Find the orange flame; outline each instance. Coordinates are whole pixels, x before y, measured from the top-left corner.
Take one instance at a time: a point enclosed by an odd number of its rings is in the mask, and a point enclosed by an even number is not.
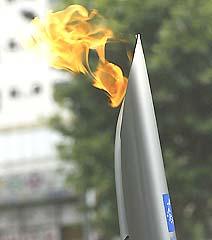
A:
[[[113,34],[112,30],[104,26],[95,23],[98,14],[96,10],[89,11],[81,5],[72,5],[62,11],[56,12],[55,13],[49,12],[43,21],[37,17],[32,22],[35,29],[35,33],[31,37],[29,41],[29,46],[33,48],[41,50],[43,52],[45,50],[51,66],[60,69],[64,69],[72,72],[79,73],[88,74],[94,78],[92,85],[107,92],[109,96],[112,107],[117,107],[121,102],[125,94],[127,86],[127,79],[123,75],[121,68],[114,64],[108,62],[105,58],[105,46],[108,40],[113,38]],[[97,53],[99,58],[99,64],[94,74],[89,67],[89,51],[94,49]]]
[[[119,106],[123,98],[124,98],[127,86],[127,78],[124,77],[121,69],[116,65],[105,61],[104,63],[100,63],[95,74],[95,78],[93,82],[93,86],[106,91],[109,95],[112,108],[113,107],[115,107]]]

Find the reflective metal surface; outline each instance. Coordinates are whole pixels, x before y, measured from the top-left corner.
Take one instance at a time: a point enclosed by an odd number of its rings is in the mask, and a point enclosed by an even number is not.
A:
[[[130,240],[176,240],[171,209],[171,205],[165,205],[171,203],[166,201],[163,196],[169,197],[165,174],[156,121],[149,82],[144,56],[141,43],[140,35],[138,35],[134,56],[130,72],[128,88],[124,103],[122,105],[117,126],[115,148],[115,160],[116,182],[121,238],[125,239],[128,235]]]

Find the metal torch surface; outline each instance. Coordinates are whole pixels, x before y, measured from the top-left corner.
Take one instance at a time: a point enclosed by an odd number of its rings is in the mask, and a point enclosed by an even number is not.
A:
[[[138,34],[134,56],[130,72],[127,93],[120,112],[117,126],[115,148],[115,160],[116,182],[120,227],[122,240],[128,236],[129,240],[176,240],[173,216],[171,206],[166,180],[161,150],[155,115],[147,71],[140,36]]]

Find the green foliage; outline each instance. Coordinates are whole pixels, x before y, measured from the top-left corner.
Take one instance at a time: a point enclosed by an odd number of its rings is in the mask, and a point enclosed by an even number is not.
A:
[[[133,46],[135,33],[142,32],[143,42],[152,88],[168,180],[172,198],[178,235],[178,239],[190,239],[194,240],[207,239],[212,236],[211,216],[212,208],[212,198],[211,194],[212,178],[211,148],[212,136],[212,69],[212,24],[212,0],[201,1],[193,0],[133,0],[129,1],[123,0],[94,0],[92,1],[71,1],[75,3],[82,4],[90,8],[97,8],[102,15],[106,16],[109,25],[121,36],[130,39]],[[106,98],[104,94],[93,88],[87,80],[75,79],[65,86],[61,86],[55,89],[55,100],[74,115],[70,124],[65,124],[58,119],[54,121],[55,126],[66,138],[75,140],[62,143],[59,148],[62,158],[75,163],[78,171],[71,177],[70,181],[82,194],[86,189],[96,187],[98,196],[98,203],[96,209],[98,224],[107,239],[118,233],[114,184],[113,149],[115,123],[118,111],[110,108],[106,102]],[[108,57],[123,66],[127,66],[126,58],[122,58],[123,50],[116,46],[111,46]],[[68,0],[65,4],[71,4]],[[126,67],[125,72],[129,72]]]
[[[211,59],[212,49],[212,28],[211,24],[212,12],[212,1],[206,1],[200,2],[193,0],[183,1],[185,2],[178,1],[170,10],[170,19],[164,20],[158,35],[158,40],[152,48],[153,52],[150,59],[151,74],[155,84],[155,99],[160,126],[161,136],[169,181],[175,208],[176,223],[178,228],[178,234],[180,239],[209,239],[212,235],[212,231],[210,213],[212,212],[211,197],[211,190],[212,178],[210,173],[212,169],[211,158],[211,148],[210,143],[212,139],[212,126],[211,121],[212,113],[211,109],[212,101],[211,95],[212,91]]]
[[[97,205],[95,209],[96,215],[95,225],[101,229],[105,236],[110,237],[114,235],[118,228],[115,191],[114,184],[114,171],[113,154],[114,138],[115,120],[117,116],[117,110],[110,108],[108,105],[106,94],[92,87],[88,79],[81,79],[84,77],[80,76],[73,79],[70,83],[58,85],[55,90],[55,99],[61,106],[67,109],[73,114],[69,123],[64,123],[62,119],[58,116],[52,121],[54,127],[66,137],[66,141],[62,142],[58,147],[62,159],[74,163],[77,168],[76,174],[70,174],[69,183],[76,189],[78,193],[83,194],[89,189],[95,188],[97,192]],[[71,141],[72,138],[75,142]]]

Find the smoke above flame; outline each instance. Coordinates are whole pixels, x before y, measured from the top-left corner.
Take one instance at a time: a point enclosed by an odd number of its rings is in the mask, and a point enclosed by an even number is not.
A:
[[[98,21],[99,16],[96,10],[89,11],[81,5],[71,5],[64,10],[56,12],[48,12],[44,20],[42,20],[37,17],[32,21],[34,29],[34,31],[28,42],[28,46],[45,54],[51,66],[58,69],[64,69],[74,73],[82,73],[92,77],[92,83],[94,87],[101,89],[107,92],[112,107],[118,107],[125,95],[127,87],[127,78],[124,76],[121,68],[113,63],[108,62],[105,58],[105,46],[108,41],[114,37],[112,30],[101,24]],[[89,53],[91,50],[96,51],[98,58],[97,68],[93,72],[90,68],[89,63]]]

